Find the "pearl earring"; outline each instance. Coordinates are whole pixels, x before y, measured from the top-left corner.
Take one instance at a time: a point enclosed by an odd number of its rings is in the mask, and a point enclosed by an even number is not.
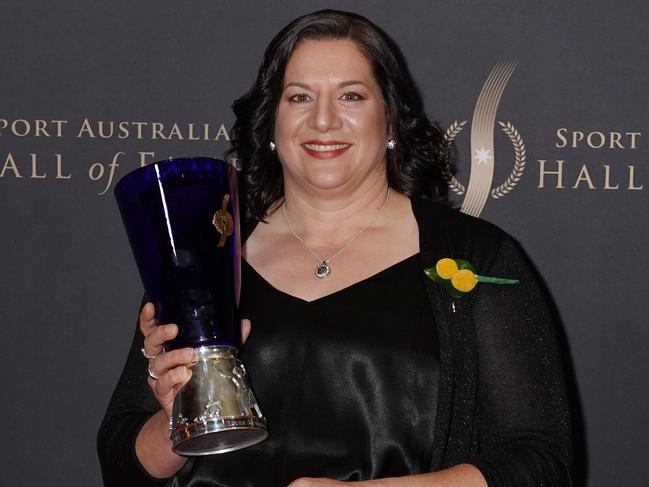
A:
[[[396,142],[394,138],[390,138],[387,143],[387,149],[390,150],[394,150],[396,147]]]
[[[276,149],[276,145],[272,140],[269,145],[271,151],[274,152]]]

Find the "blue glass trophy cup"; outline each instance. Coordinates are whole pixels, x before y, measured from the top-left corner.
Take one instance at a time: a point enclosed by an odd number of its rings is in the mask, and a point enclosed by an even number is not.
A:
[[[192,456],[229,452],[255,444],[267,438],[266,422],[250,388],[245,369],[236,356],[242,340],[237,304],[240,290],[240,241],[236,170],[225,162],[209,158],[182,158],[156,163],[137,169],[123,177],[116,186],[115,195],[148,300],[154,303],[158,323],[177,323],[180,331],[175,339],[165,344],[165,351],[191,346],[198,351],[198,363],[192,367],[192,379],[177,393],[170,422],[170,435],[175,453]]]

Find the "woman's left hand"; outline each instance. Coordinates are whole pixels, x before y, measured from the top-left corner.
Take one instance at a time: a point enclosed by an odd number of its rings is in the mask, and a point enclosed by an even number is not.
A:
[[[395,486],[424,487],[440,486],[453,487],[487,487],[487,482],[481,473],[475,466],[468,464],[460,464],[441,471],[397,477],[371,480],[350,482],[354,487],[367,486],[371,486],[375,487],[382,486],[397,487]],[[308,478],[304,477],[296,480],[291,483],[286,487],[341,487],[348,484],[346,482],[338,481],[326,478]]]
[[[328,487],[343,486],[347,483],[344,482],[326,478],[309,478],[303,477],[296,480],[290,483],[287,487]]]

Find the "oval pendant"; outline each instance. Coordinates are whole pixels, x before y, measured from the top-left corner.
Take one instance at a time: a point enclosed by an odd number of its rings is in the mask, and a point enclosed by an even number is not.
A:
[[[322,279],[327,278],[331,271],[330,268],[327,263],[324,261],[318,265],[315,269],[314,273],[317,278]]]

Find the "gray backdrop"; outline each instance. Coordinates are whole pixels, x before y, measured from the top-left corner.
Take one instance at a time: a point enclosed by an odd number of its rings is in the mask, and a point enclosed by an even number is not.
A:
[[[112,195],[115,180],[142,162],[182,155],[223,155],[233,117],[228,106],[250,85],[267,42],[291,18],[326,5],[358,11],[385,28],[401,46],[424,97],[429,115],[446,126],[468,121],[456,137],[459,158],[457,180],[467,186],[471,170],[471,121],[479,92],[497,62],[518,63],[497,106],[496,121],[511,122],[509,135],[495,124],[493,188],[510,178],[499,199],[489,197],[480,215],[504,228],[520,240],[545,278],[561,314],[574,372],[581,472],[588,466],[587,486],[649,486],[647,354],[647,211],[649,207],[648,112],[649,6],[640,0],[616,3],[593,0],[566,2],[504,1],[390,1],[328,2],[167,1],[107,2],[72,0],[64,2],[3,0],[0,4],[0,324],[2,339],[2,484],[14,486],[100,486],[94,436],[123,364],[133,331],[142,290]]]

